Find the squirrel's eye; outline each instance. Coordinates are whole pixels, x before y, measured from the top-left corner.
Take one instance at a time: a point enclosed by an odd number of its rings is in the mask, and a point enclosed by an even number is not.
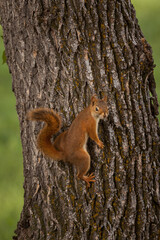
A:
[[[99,111],[99,109],[100,108],[96,107],[96,111]]]

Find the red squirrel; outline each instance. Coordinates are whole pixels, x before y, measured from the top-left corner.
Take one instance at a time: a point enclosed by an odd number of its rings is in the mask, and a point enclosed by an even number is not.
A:
[[[53,143],[51,141],[51,137],[59,131],[61,127],[61,118],[56,112],[51,109],[43,108],[39,108],[31,110],[27,113],[27,119],[35,121],[43,121],[46,123],[40,132],[37,139],[37,143],[38,147],[45,155],[54,160],[61,160],[69,162],[75,165],[77,170],[77,177],[85,181],[88,187],[90,186],[90,182],[95,182],[93,173],[86,175],[90,167],[90,156],[87,151],[86,146],[88,138],[89,137],[96,142],[99,147],[102,148],[104,147],[103,143],[98,137],[98,123],[100,119],[103,119],[108,116],[107,97],[102,98],[104,99],[98,99],[95,95],[91,97],[91,104],[78,114],[78,115],[74,120],[68,130],[65,131],[58,135]]]

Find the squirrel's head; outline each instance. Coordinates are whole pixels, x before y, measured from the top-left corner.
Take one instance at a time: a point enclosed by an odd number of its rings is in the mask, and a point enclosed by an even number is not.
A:
[[[94,117],[98,119],[103,119],[107,117],[108,115],[107,97],[106,96],[102,99],[99,99],[95,96],[97,95],[93,95],[91,99],[91,105],[90,103],[91,108],[91,112]]]

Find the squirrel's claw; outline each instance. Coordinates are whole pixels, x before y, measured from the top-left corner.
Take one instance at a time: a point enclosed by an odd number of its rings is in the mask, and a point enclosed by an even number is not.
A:
[[[102,141],[100,140],[99,139],[98,145],[102,150],[104,147],[104,145]]]
[[[92,172],[91,174],[87,176],[83,176],[83,179],[86,183],[88,188],[89,186],[90,188],[90,182],[95,182],[95,178],[94,180],[95,177]]]

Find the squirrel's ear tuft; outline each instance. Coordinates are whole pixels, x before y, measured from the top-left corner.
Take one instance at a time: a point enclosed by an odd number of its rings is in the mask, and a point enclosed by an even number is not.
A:
[[[103,102],[104,100],[106,103],[107,99],[107,97],[106,94],[103,98]]]
[[[93,107],[96,101],[97,101],[97,97],[95,93],[91,98],[91,103]]]

